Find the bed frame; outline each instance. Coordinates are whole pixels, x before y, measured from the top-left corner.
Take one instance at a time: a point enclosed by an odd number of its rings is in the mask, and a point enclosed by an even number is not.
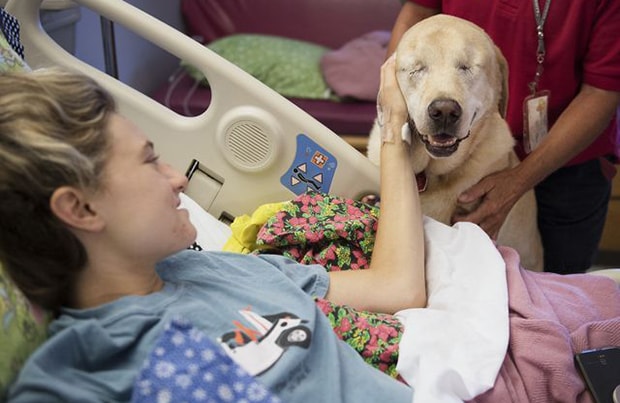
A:
[[[42,0],[9,0],[5,9],[21,21],[21,38],[26,50],[26,61],[33,69],[49,66],[61,66],[80,71],[94,78],[112,93],[119,102],[120,112],[136,123],[155,143],[163,158],[190,177],[190,183],[186,193],[213,215],[226,222],[239,215],[249,213],[261,204],[290,199],[310,188],[355,199],[379,190],[379,169],[345,141],[301,109],[242,70],[181,32],[122,0],[73,0],[116,24],[121,25],[177,57],[201,69],[211,84],[213,95],[211,106],[202,114],[195,117],[181,116],[129,86],[81,61],[61,48],[42,28],[39,17]]]

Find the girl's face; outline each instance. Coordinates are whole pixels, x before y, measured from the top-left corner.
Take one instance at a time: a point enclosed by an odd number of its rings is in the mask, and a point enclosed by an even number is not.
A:
[[[106,234],[106,240],[115,251],[123,256],[148,262],[155,262],[190,245],[195,240],[196,230],[190,222],[187,210],[179,209],[179,194],[187,185],[186,177],[167,164],[159,160],[152,143],[140,129],[128,120],[117,114],[113,114],[108,124],[108,132],[111,137],[111,150],[104,170],[102,188],[94,197],[95,208],[104,218]]]

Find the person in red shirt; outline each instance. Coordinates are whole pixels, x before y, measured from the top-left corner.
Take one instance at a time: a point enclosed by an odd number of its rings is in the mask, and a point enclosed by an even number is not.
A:
[[[561,273],[584,272],[594,263],[604,225],[611,191],[611,182],[616,170],[613,164],[620,161],[620,138],[616,118],[620,95],[620,0],[444,0],[407,0],[394,25],[387,55],[392,54],[403,33],[418,21],[438,13],[450,14],[471,21],[484,29],[501,49],[509,64],[509,98],[507,119],[516,141],[515,149],[522,162],[519,166],[486,177],[458,197],[463,204],[482,197],[481,207],[469,214],[453,216],[453,221],[471,221],[478,224],[492,237],[496,237],[500,227],[514,203],[529,189],[535,188],[538,205],[538,223],[545,251],[545,270]],[[524,115],[526,101],[542,101],[547,103],[546,117],[547,123],[542,131],[528,130],[535,127],[532,115]]]

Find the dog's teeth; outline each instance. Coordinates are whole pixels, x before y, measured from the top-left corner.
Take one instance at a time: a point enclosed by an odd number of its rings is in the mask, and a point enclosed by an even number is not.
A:
[[[453,145],[457,142],[456,138],[451,138],[450,140],[446,141],[437,141],[432,137],[431,136],[429,141],[432,146],[448,147]]]

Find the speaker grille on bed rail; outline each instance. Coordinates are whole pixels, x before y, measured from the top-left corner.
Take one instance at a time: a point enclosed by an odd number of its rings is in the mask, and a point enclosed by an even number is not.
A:
[[[237,121],[229,127],[225,136],[225,147],[230,154],[228,156],[232,163],[239,167],[252,170],[264,167],[269,161],[272,155],[272,146],[269,135],[260,124],[250,121]]]

